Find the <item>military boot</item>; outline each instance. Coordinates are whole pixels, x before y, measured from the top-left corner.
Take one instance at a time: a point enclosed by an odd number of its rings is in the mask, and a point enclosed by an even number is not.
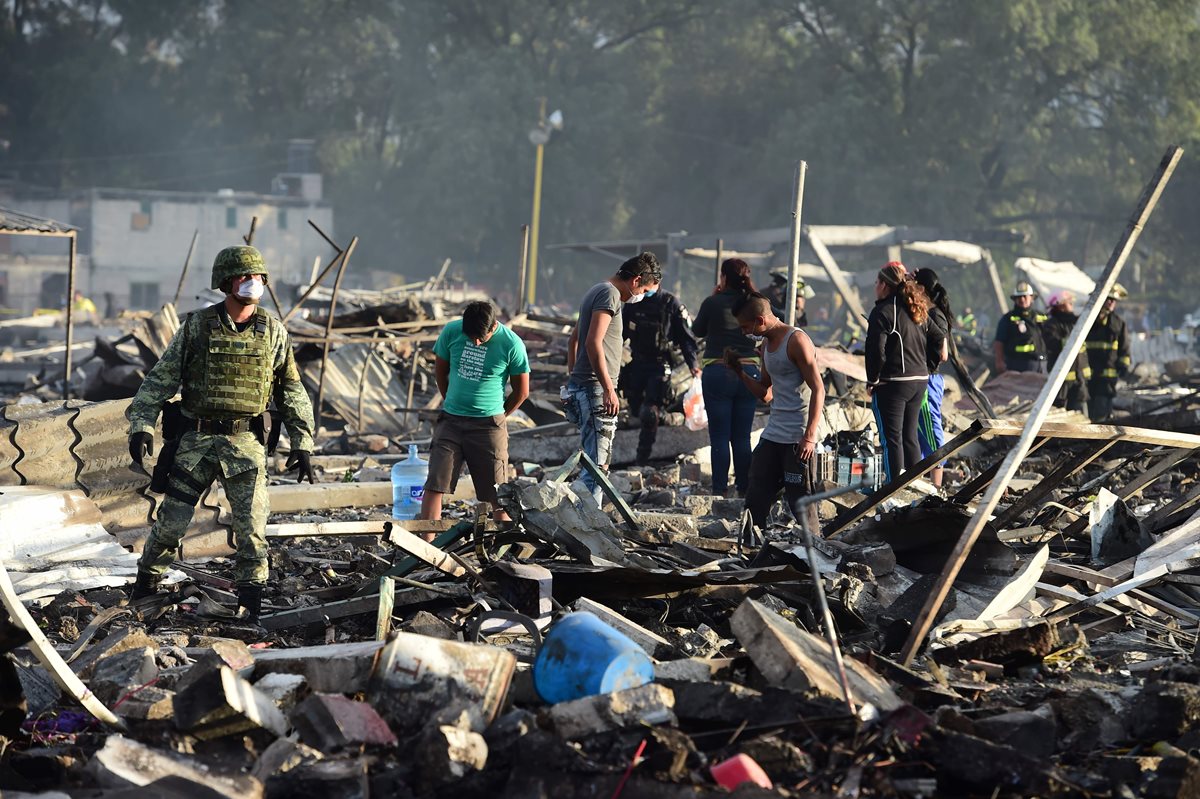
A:
[[[263,586],[251,584],[238,586],[238,603],[239,617],[250,624],[258,625],[261,612]]]
[[[145,572],[139,569],[137,575],[136,581],[132,589],[129,600],[132,602],[152,596],[157,593],[161,576]]]

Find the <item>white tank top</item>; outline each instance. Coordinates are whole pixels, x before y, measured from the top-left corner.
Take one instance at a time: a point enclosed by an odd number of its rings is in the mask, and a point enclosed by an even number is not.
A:
[[[768,422],[762,434],[763,438],[776,443],[791,444],[800,442],[804,437],[807,427],[810,390],[799,369],[790,359],[787,354],[788,345],[795,334],[806,335],[803,331],[793,328],[775,352],[770,352],[768,345],[763,347],[764,366],[771,378],[773,395]]]

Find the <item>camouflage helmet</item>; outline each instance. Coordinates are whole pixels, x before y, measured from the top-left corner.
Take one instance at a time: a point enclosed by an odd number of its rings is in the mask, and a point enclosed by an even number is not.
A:
[[[1031,285],[1028,282],[1022,281],[1017,283],[1014,291],[1010,297],[1015,298],[1025,296],[1033,297],[1035,293]]]
[[[1125,300],[1128,296],[1128,291],[1119,283],[1113,284],[1113,286],[1108,295],[1108,299],[1119,300]]]
[[[249,246],[232,246],[223,249],[218,253],[214,261],[212,272],[211,289],[220,290],[221,285],[226,281],[236,277],[247,275],[262,275],[267,278],[268,272],[263,256],[256,248]]]

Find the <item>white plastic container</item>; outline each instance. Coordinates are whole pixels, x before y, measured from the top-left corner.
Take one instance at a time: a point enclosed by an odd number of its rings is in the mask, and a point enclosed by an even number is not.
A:
[[[423,497],[423,492],[428,473],[428,461],[419,457],[417,444],[410,444],[408,457],[394,464],[391,471],[391,478],[393,490],[393,518],[399,520],[413,519],[418,515]]]

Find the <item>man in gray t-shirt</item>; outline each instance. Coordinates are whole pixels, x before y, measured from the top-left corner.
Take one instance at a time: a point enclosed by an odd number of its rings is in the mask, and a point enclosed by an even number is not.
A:
[[[571,377],[561,393],[567,418],[580,427],[582,448],[599,466],[606,469],[611,460],[611,451],[619,405],[616,389],[622,355],[622,329],[621,310],[623,302],[639,302],[648,288],[661,283],[662,271],[653,253],[645,252],[624,262],[613,277],[590,288],[581,302],[578,322],[568,341],[568,370]],[[602,497],[593,478],[585,471],[582,478],[600,504]]]

